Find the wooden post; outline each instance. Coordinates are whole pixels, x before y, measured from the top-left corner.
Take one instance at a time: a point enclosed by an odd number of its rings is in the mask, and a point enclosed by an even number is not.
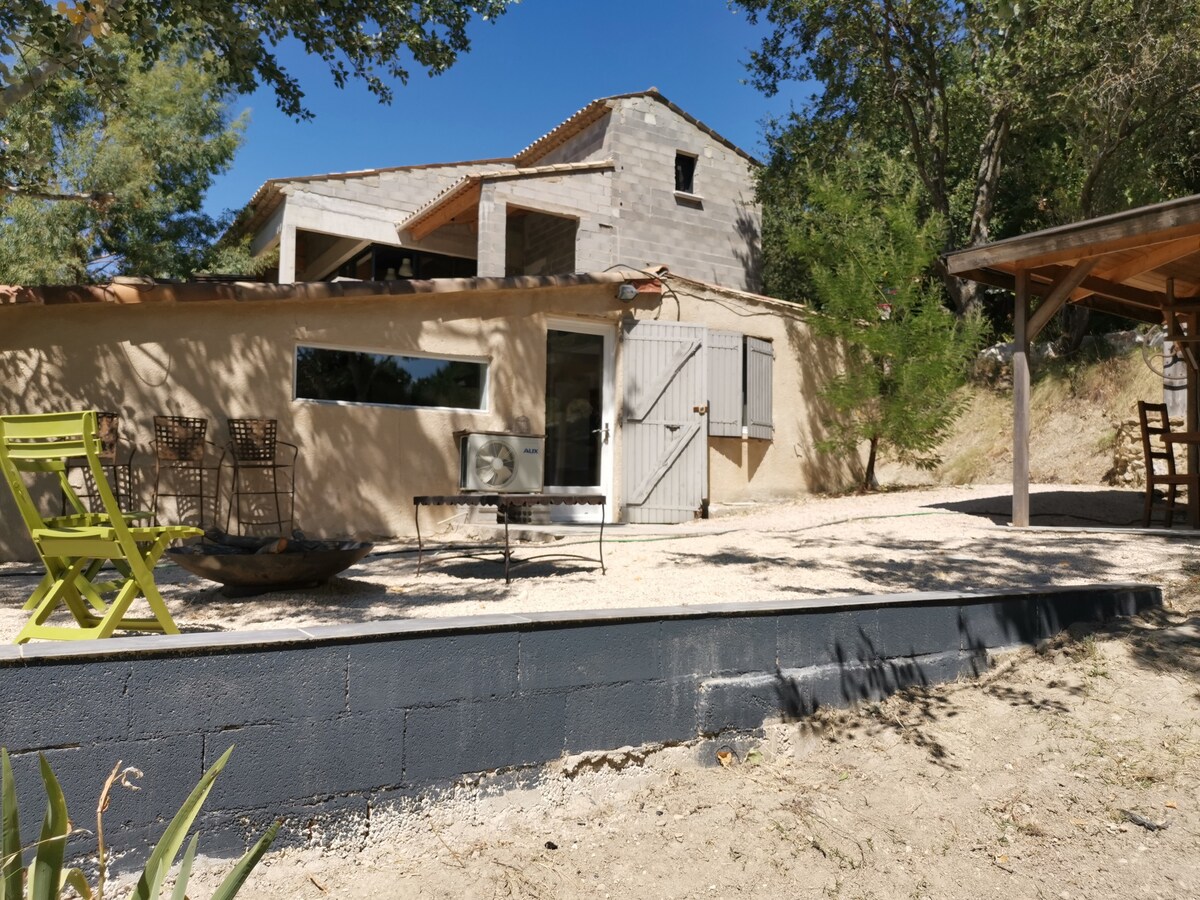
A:
[[[1030,523],[1029,488],[1030,373],[1028,359],[1028,337],[1029,275],[1027,270],[1021,269],[1016,272],[1014,319],[1013,390],[1014,415],[1013,456],[1013,498],[1012,525],[1018,527],[1028,527]]]
[[[1187,409],[1185,430],[1193,433],[1200,430],[1200,410],[1197,405],[1200,400],[1200,387],[1197,369],[1189,358],[1187,368]],[[1200,526],[1200,492],[1192,491],[1189,486],[1187,500],[1189,524],[1194,528]],[[1200,446],[1189,442],[1187,446],[1187,471],[1190,476],[1200,470]],[[1189,337],[1196,335],[1198,318],[1195,313],[1189,313],[1186,318],[1187,333]]]

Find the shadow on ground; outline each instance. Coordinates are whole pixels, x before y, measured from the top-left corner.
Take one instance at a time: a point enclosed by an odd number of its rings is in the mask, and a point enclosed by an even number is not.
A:
[[[1030,496],[1030,523],[1035,526],[1095,527],[1141,527],[1143,511],[1144,492],[1110,489],[1106,490],[1033,492]],[[992,496],[959,501],[928,504],[924,508],[945,510],[985,518],[995,524],[1008,524],[1012,518],[1012,491],[1002,491]],[[1156,510],[1157,522],[1162,524],[1161,505]]]
[[[671,552],[663,555],[671,565],[741,567],[770,579],[771,574],[786,570],[786,580],[771,587],[782,595],[820,597],[867,591],[883,593],[940,590],[974,590],[986,587],[1038,587],[1063,583],[1066,576],[1075,579],[1129,581],[1131,573],[1114,561],[1108,548],[1102,545],[1090,546],[1071,534],[1040,536],[1036,543],[1009,541],[1004,534],[998,540],[947,550],[940,544],[920,539],[918,523],[915,537],[903,539],[876,538],[859,552],[847,554],[845,542],[832,537],[774,535],[793,545],[785,554],[764,553],[729,547],[711,553]],[[824,588],[806,582],[805,573],[809,567],[820,567]],[[831,571],[842,571],[846,577],[842,583],[828,584]]]

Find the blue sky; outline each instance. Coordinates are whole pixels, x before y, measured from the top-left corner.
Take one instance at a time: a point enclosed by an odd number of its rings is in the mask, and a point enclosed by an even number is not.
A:
[[[656,87],[669,99],[754,156],[763,156],[763,122],[805,102],[811,90],[792,84],[771,99],[747,85],[744,64],[762,29],[752,29],[743,14],[730,11],[724,0],[524,0],[494,23],[476,23],[472,30],[472,50],[447,72],[434,78],[414,69],[407,86],[398,86],[391,106],[380,105],[361,83],[351,82],[343,91],[334,87],[324,67],[298,53],[281,53],[285,66],[300,78],[315,120],[297,123],[277,112],[272,94],[263,91],[237,101],[235,110],[249,109],[251,118],[243,145],[230,170],[209,191],[206,207],[210,213],[243,206],[266,179],[390,166],[510,156],[595,98]]]

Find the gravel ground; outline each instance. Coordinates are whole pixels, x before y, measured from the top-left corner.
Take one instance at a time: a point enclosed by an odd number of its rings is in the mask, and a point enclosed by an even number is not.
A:
[[[226,631],[420,617],[468,616],[485,613],[672,606],[715,602],[751,602],[861,594],[1140,581],[1167,584],[1185,581],[1198,533],[1184,527],[1148,534],[1129,527],[1140,520],[1142,493],[1081,486],[1034,486],[1033,521],[1043,529],[1017,530],[1008,526],[1011,497],[1006,486],[924,488],[723,509],[718,517],[674,526],[617,526],[604,529],[605,575],[592,563],[561,559],[534,560],[514,568],[512,585],[505,585],[497,559],[462,559],[439,553],[418,575],[415,543],[379,544],[370,556],[321,587],[227,598],[220,587],[164,562],[155,576],[177,622],[184,632]],[[41,575],[30,563],[0,565],[0,641],[12,641],[25,618],[20,608]],[[540,541],[519,546],[518,557],[557,551],[596,556],[595,528],[555,528],[561,539],[547,543],[550,534],[532,534]],[[497,530],[444,523],[435,541],[474,548],[495,536]]]

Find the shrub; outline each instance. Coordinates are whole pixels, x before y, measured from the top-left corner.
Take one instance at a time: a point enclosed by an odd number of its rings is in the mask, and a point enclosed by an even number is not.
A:
[[[103,900],[106,869],[102,816],[108,804],[109,792],[115,782],[125,783],[129,770],[122,770],[119,762],[105,784],[97,809],[98,873],[94,892],[81,869],[65,867],[65,844],[72,831],[63,792],[45,757],[39,754],[40,771],[48,804],[30,864],[25,865],[20,833],[14,777],[7,751],[0,747],[0,900],[56,900],[69,889],[85,900]],[[147,861],[128,900],[159,900],[165,896],[162,885],[195,819],[232,752],[232,745],[204,774],[164,832]],[[274,840],[280,824],[277,820],[238,862],[213,895],[212,900],[228,900],[236,895],[251,871]],[[194,834],[185,851],[170,899],[184,900],[199,837]]]

